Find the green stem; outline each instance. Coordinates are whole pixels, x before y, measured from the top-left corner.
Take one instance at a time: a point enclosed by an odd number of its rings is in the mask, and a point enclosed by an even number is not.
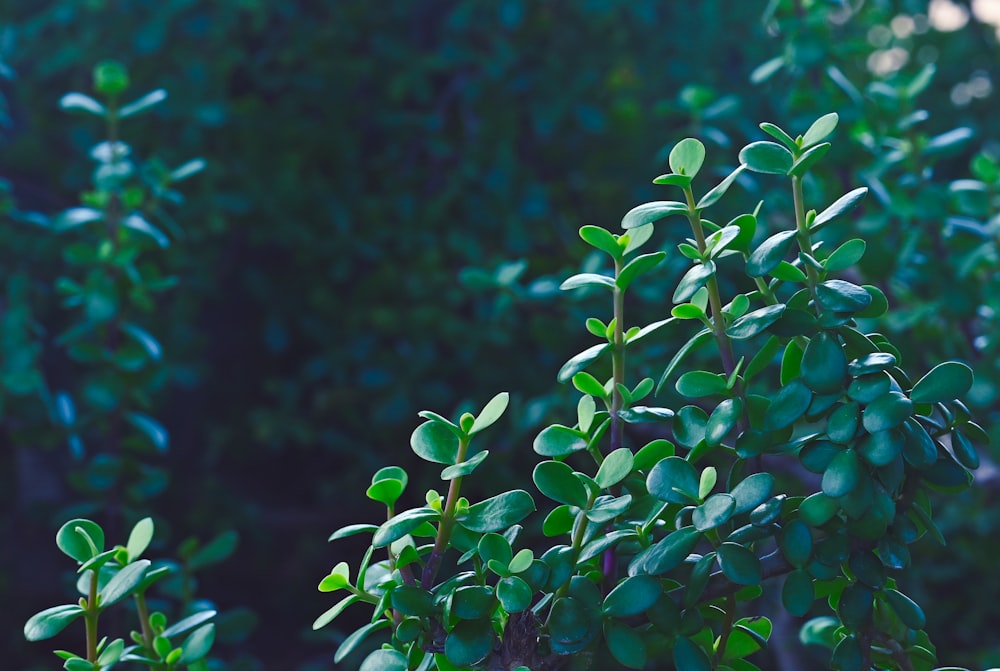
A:
[[[796,238],[800,251],[809,255],[813,254],[811,236],[806,220],[802,182],[801,177],[793,176],[792,181],[793,196],[796,225]],[[819,275],[817,269],[808,263],[803,263],[811,293],[814,299],[816,287],[819,282]],[[816,306],[817,312],[822,310],[817,301]]]
[[[713,332],[718,348],[726,376],[730,376],[735,369],[735,360],[731,341],[726,333],[726,326],[721,297],[717,279],[714,273],[708,280],[706,284],[709,294],[709,302],[713,327]],[[707,249],[703,228],[699,212],[696,208],[693,192],[690,187],[686,187],[684,191],[688,207],[687,216],[700,253],[704,255]]]
[[[426,568],[422,571],[421,586],[425,589],[430,589],[440,567],[441,562],[448,545],[455,520],[455,511],[458,501],[463,477],[458,477],[451,480],[444,510],[439,524],[434,547],[428,560]],[[456,463],[462,463],[465,459],[470,441],[470,436],[464,436],[460,438],[456,459]]]
[[[84,617],[85,621],[86,635],[87,661],[96,663],[98,658],[97,647],[98,638],[97,637],[98,631],[97,627],[99,615],[98,604],[98,575],[97,571],[91,571],[91,578],[88,593],[88,598]]]
[[[726,599],[726,606],[724,619],[721,632],[720,641],[715,656],[716,664],[720,663],[723,659],[725,654],[729,638],[732,632],[735,619],[736,603],[735,595],[729,595]]]
[[[610,410],[611,422],[610,452],[622,447],[624,440],[624,423],[619,414],[623,407],[623,398],[618,385],[624,385],[625,379],[624,305],[624,291],[615,284],[613,298],[613,317],[615,325],[612,348],[613,382],[611,406]],[[622,259],[615,259],[615,279],[620,275],[622,268]]]
[[[151,657],[155,656],[155,651],[153,643],[154,639],[154,634],[149,623],[149,614],[147,602],[144,593],[136,593],[135,598],[137,613],[140,622],[141,634],[144,647]],[[151,667],[151,669],[160,670],[167,668],[164,664],[157,664]]]

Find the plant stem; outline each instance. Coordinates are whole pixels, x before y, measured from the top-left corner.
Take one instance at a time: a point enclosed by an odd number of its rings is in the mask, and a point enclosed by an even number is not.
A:
[[[794,209],[796,224],[796,237],[799,248],[802,253],[811,255],[813,250],[810,231],[807,226],[801,177],[792,176],[792,184]],[[804,269],[808,280],[810,292],[815,300],[815,290],[819,280],[818,270],[810,264],[803,262]],[[822,313],[822,307],[816,302],[817,312]]]
[[[613,296],[613,317],[615,324],[612,348],[613,382],[611,408],[610,407],[611,426],[610,445],[609,452],[622,447],[624,440],[624,423],[619,414],[623,407],[623,398],[618,385],[624,385],[625,379],[624,307],[624,291],[615,284]],[[621,259],[615,259],[615,278],[617,279],[622,269],[622,263]]]
[[[97,627],[99,615],[98,604],[98,572],[92,569],[87,602],[86,611],[84,615],[86,632],[87,661],[96,663],[98,657],[97,648]]]
[[[725,373],[727,377],[731,375],[735,369],[735,360],[731,341],[725,331],[726,326],[722,303],[717,278],[713,273],[709,278],[706,284],[709,294],[709,302],[712,318],[713,332],[719,351]],[[700,215],[696,207],[692,189],[688,186],[684,188],[685,195],[688,207],[687,215],[700,253],[704,256],[707,248]]]
[[[723,623],[718,647],[715,654],[716,663],[719,663],[724,657],[729,638],[732,631],[735,618],[736,605],[736,600],[734,595],[728,595],[726,599],[726,612]]]
[[[140,622],[141,634],[144,648],[149,652],[151,657],[156,652],[153,645],[154,635],[149,624],[149,614],[148,607],[144,593],[137,593],[134,598],[136,603],[137,613]],[[167,668],[162,664],[157,664],[149,668],[158,670]]]
[[[425,568],[422,573],[421,582],[422,589],[430,589],[440,567],[440,564],[449,542],[454,523],[454,517],[463,478],[458,477],[451,480],[444,510],[439,524],[434,546]],[[456,463],[464,462],[470,441],[470,436],[462,436],[459,441]]]

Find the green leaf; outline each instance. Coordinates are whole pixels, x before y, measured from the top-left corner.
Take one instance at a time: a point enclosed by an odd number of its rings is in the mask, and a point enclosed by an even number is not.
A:
[[[663,386],[686,356],[692,351],[703,344],[709,342],[713,336],[712,330],[704,329],[691,338],[677,351],[668,364],[657,385],[656,392],[658,395]]]
[[[562,425],[555,424],[545,428],[538,435],[533,442],[533,449],[539,455],[549,457],[558,457],[565,456],[587,448],[587,436],[581,432]]]
[[[836,219],[852,210],[868,192],[868,188],[864,187],[860,187],[843,196],[829,206],[817,215],[810,226],[810,232],[816,232]]]
[[[539,491],[547,497],[557,502],[572,505],[581,508],[586,508],[589,500],[589,496],[586,488],[579,478],[575,476],[572,468],[563,462],[553,461],[543,461],[536,466],[533,472],[533,480]]]
[[[762,577],[760,560],[756,555],[745,547],[734,543],[724,542],[717,549],[717,557],[723,573],[728,579],[737,584],[756,585],[761,582]]]
[[[776,279],[788,282],[803,284],[807,283],[807,275],[799,268],[786,261],[782,260],[775,268],[771,269],[770,274]]]
[[[675,640],[673,653],[674,665],[676,669],[686,671],[712,671],[712,664],[706,652],[699,646],[692,642],[689,638],[683,637],[679,637]]]
[[[426,461],[448,465],[452,465],[456,462],[459,446],[459,439],[449,427],[439,422],[432,420],[419,425],[411,434],[410,443],[412,449],[417,456]]]
[[[424,523],[440,519],[440,513],[432,508],[423,507],[404,511],[381,525],[375,533],[372,540],[372,546],[376,548],[383,547],[405,536]]]
[[[586,242],[592,246],[606,253],[614,259],[619,261],[623,256],[623,249],[614,235],[602,227],[589,225],[579,228],[579,236]]]
[[[224,561],[234,552],[238,543],[238,534],[232,530],[228,530],[219,534],[209,542],[195,552],[188,560],[188,568],[193,571]]]
[[[74,519],[65,523],[58,531],[56,537],[56,543],[60,550],[65,554],[81,563],[85,562],[103,551],[105,540],[104,532],[98,524],[86,519]]]
[[[614,290],[615,286],[615,282],[613,278],[608,276],[592,273],[580,273],[572,276],[563,281],[560,286],[560,290],[570,290],[579,288],[596,286]]]
[[[434,608],[433,598],[430,592],[418,586],[403,584],[392,590],[390,599],[392,607],[405,615],[418,616],[425,616],[430,614]]]
[[[67,626],[84,613],[84,609],[80,606],[75,604],[57,606],[43,610],[29,618],[24,627],[24,635],[27,641],[38,641],[50,638],[58,634]]]
[[[896,359],[894,355],[886,352],[873,352],[850,362],[848,368],[849,373],[853,376],[858,377],[865,375],[869,375],[889,369],[896,365]],[[883,375],[877,378],[881,382],[883,379],[887,385],[889,383],[889,379]]]
[[[776,125],[768,122],[759,123],[759,126],[765,133],[778,140],[791,151],[795,151],[799,149],[799,147],[793,138],[790,136],[782,129]]]
[[[487,428],[497,421],[502,415],[508,406],[509,400],[509,392],[501,392],[492,398],[476,418],[474,423],[469,433],[470,436],[474,435]]]
[[[67,111],[82,111],[96,116],[103,117],[107,111],[104,105],[93,98],[84,94],[76,92],[72,92],[64,95],[59,102],[60,108]]]
[[[662,592],[660,581],[648,575],[630,576],[618,584],[607,596],[604,600],[602,608],[605,615],[617,618],[625,618],[644,612],[655,604]]]
[[[811,557],[813,544],[811,531],[808,525],[798,519],[794,519],[787,522],[778,537],[778,543],[782,553],[791,565],[800,568],[804,567]]]
[[[674,503],[687,504],[696,501],[699,487],[699,477],[691,463],[679,457],[671,456],[660,461],[651,469],[647,477],[647,491],[660,500]]]
[[[922,153],[926,156],[949,151],[962,145],[972,138],[976,134],[971,128],[965,127],[959,127],[933,137],[924,145]]]
[[[323,578],[318,587],[319,592],[330,592],[346,588],[350,583],[350,568],[348,562],[342,561],[335,565],[330,574]]]
[[[384,504],[390,506],[394,505],[404,490],[404,484],[402,481],[393,479],[383,479],[376,482],[369,486],[366,492],[366,496],[370,499]]]
[[[672,174],[664,174],[654,178],[653,183],[659,185],[675,186],[680,188],[684,188],[690,185],[693,179],[691,175]]]
[[[459,477],[463,477],[470,474],[488,457],[489,451],[484,449],[465,461],[460,463],[449,466],[443,469],[440,476],[442,480],[452,480]]]
[[[379,620],[358,629],[344,639],[334,656],[334,663],[338,664],[353,651],[373,632],[389,627],[392,623],[388,620],[384,619]]]
[[[816,298],[820,305],[825,309],[837,312],[856,312],[867,308],[872,302],[872,297],[864,288],[849,282],[841,280],[828,280],[816,286]]]
[[[796,177],[801,177],[819,160],[827,153],[831,146],[829,143],[823,143],[810,148],[801,155],[793,164],[787,173],[791,176]]]
[[[633,669],[641,669],[646,665],[647,657],[647,650],[643,638],[635,630],[620,622],[609,620],[604,623],[604,634],[608,649],[616,660],[625,667]]]
[[[738,177],[745,169],[745,166],[739,165],[717,185],[714,187],[701,198],[696,205],[696,210],[701,210],[710,207],[719,201],[728,190]]]
[[[729,494],[720,493],[711,496],[701,505],[694,510],[692,516],[692,521],[696,529],[702,532],[719,527],[729,521],[735,510],[736,502],[733,496]]]
[[[211,610],[202,610],[180,620],[163,630],[162,635],[167,638],[171,638],[192,630],[215,616],[218,612]]]
[[[142,112],[158,104],[166,99],[168,95],[164,89],[157,89],[130,103],[123,106],[118,110],[118,116],[121,120]]]
[[[732,339],[743,340],[751,338],[763,332],[781,317],[786,308],[785,304],[778,304],[764,307],[745,314],[737,319],[727,328],[726,332]]]
[[[714,262],[710,261],[703,264],[697,264],[691,267],[679,281],[672,297],[672,301],[676,304],[690,300],[699,289],[707,283],[710,278],[715,274],[716,266]]]
[[[741,151],[739,155],[740,162],[753,172],[786,175],[792,166],[794,159],[790,151],[783,146],[769,141],[758,141],[745,146]]]
[[[496,590],[496,595],[505,611],[509,613],[514,613],[524,611],[531,605],[533,593],[531,588],[522,578],[515,576],[509,576],[500,580],[497,585]]]
[[[973,385],[973,370],[966,365],[952,360],[938,365],[917,381],[910,393],[910,397],[914,403],[933,403],[950,401],[958,398],[966,394]]]
[[[572,378],[573,375],[583,369],[590,363],[598,358],[602,353],[610,348],[610,343],[605,342],[593,346],[576,355],[566,362],[560,369],[557,376],[558,382],[565,382]]]
[[[608,395],[603,385],[592,375],[584,370],[574,375],[572,379],[573,384],[581,393],[593,396],[602,399],[606,399]]]
[[[209,623],[195,630],[189,635],[181,646],[183,651],[178,661],[178,665],[189,665],[205,657],[209,652],[214,642],[215,636],[215,624]]]
[[[802,148],[807,148],[823,140],[831,134],[836,128],[839,121],[839,117],[837,113],[831,112],[817,119],[810,127],[803,136],[802,143]]]
[[[728,638],[725,653],[725,660],[731,664],[737,664],[743,662],[743,658],[748,656],[765,648],[772,631],[772,625],[768,618],[761,616],[750,618],[743,618],[736,623]]]
[[[859,583],[853,583],[844,589],[837,605],[837,612],[845,626],[853,630],[862,629],[872,621],[873,609],[873,591],[868,587]]]
[[[170,182],[175,183],[188,178],[202,171],[206,168],[207,164],[205,160],[200,158],[196,158],[186,162],[170,172],[169,177]]]
[[[152,445],[160,452],[166,452],[169,445],[169,434],[162,424],[150,416],[142,413],[133,412],[129,412],[124,415],[126,420],[147,437]]]
[[[872,433],[888,430],[899,426],[913,414],[913,402],[900,392],[890,391],[872,401],[864,410],[862,420],[865,430]]]
[[[674,416],[674,412],[670,408],[641,406],[632,406],[634,407],[624,409],[618,412],[618,416],[626,422],[632,424],[638,423],[663,422],[670,420]]]
[[[406,671],[409,667],[405,656],[397,650],[391,649],[379,649],[370,653],[360,666],[359,671]]]
[[[915,630],[922,630],[926,624],[926,618],[924,612],[917,603],[904,594],[894,589],[886,589],[882,592],[889,604],[906,626]]]
[[[683,374],[678,380],[675,386],[679,394],[691,398],[698,398],[726,393],[728,391],[726,378],[722,375],[699,370],[694,370]]]
[[[849,449],[843,451],[833,458],[823,475],[821,486],[823,493],[832,498],[837,498],[849,494],[858,484],[862,476],[862,466],[856,452]]]
[[[862,457],[870,464],[877,467],[888,466],[901,453],[905,438],[902,432],[895,430],[885,430],[876,432],[864,437],[861,441],[858,450]]]
[[[170,240],[161,230],[150,222],[139,213],[133,213],[120,220],[123,227],[142,234],[152,239],[159,247],[164,249],[170,247]]]
[[[801,377],[806,386],[815,392],[821,394],[830,394],[840,392],[846,386],[847,370],[847,358],[836,338],[822,331],[810,341],[803,352],[800,370]]]
[[[764,415],[764,428],[769,431],[777,431],[790,426],[806,412],[812,399],[812,391],[799,379],[795,379],[783,387],[773,398]]]
[[[705,442],[711,446],[719,446],[722,441],[736,425],[743,412],[743,401],[739,398],[729,398],[722,401],[713,411],[706,425]]]
[[[148,547],[153,537],[154,531],[154,523],[151,517],[145,517],[135,524],[130,533],[126,546],[128,557],[131,562],[137,559]]]
[[[617,285],[622,291],[626,290],[637,277],[656,267],[666,257],[666,253],[662,251],[648,254],[641,255],[630,261],[621,271],[615,281]]]
[[[661,574],[671,570],[682,563],[693,550],[702,537],[701,533],[691,525],[672,532],[663,539],[649,548],[643,561],[643,567],[646,573],[653,575]]]
[[[679,214],[685,214],[689,211],[686,204],[674,201],[655,201],[636,206],[623,217],[622,224],[623,229],[631,229],[651,223],[668,216]]]
[[[470,506],[466,514],[458,520],[462,527],[475,532],[481,533],[501,531],[519,522],[536,509],[531,494],[523,490],[513,490],[490,498]]]
[[[99,605],[102,610],[120,601],[134,592],[144,580],[147,569],[152,565],[149,560],[141,559],[127,565],[117,572],[99,592]]]
[[[822,492],[817,492],[804,500],[799,507],[799,516],[805,523],[812,527],[820,527],[834,517],[838,509],[838,504],[834,499]]]
[[[855,238],[847,241],[842,244],[835,250],[830,255],[825,261],[823,265],[828,272],[838,272],[851,267],[862,259],[866,249],[866,244],[864,240]]]
[[[703,409],[697,406],[690,405],[682,408],[678,411],[673,425],[674,439],[682,446],[693,449],[704,440],[707,428],[708,417]],[[691,493],[696,493],[698,488],[694,488]]]
[[[703,164],[706,152],[704,146],[699,140],[692,138],[685,138],[676,144],[671,151],[668,158],[668,163],[673,173],[695,177]]]
[[[607,455],[601,464],[594,480],[603,489],[609,488],[624,480],[633,469],[634,459],[632,452],[627,448],[620,448]]]
[[[788,574],[782,588],[782,603],[789,614],[800,618],[809,612],[815,599],[815,591],[812,578],[806,570],[798,569]]]
[[[638,249],[643,245],[651,238],[654,231],[654,224],[650,223],[645,225],[634,228],[628,231],[622,236],[626,241],[624,252],[626,256]]]
[[[746,513],[756,508],[770,497],[774,486],[774,477],[770,473],[762,472],[753,474],[743,480],[732,489],[731,494],[736,503],[733,514],[738,515]]]
[[[796,234],[794,230],[779,232],[765,239],[754,251],[747,260],[746,273],[751,277],[761,277],[775,268],[786,256],[790,245]]]

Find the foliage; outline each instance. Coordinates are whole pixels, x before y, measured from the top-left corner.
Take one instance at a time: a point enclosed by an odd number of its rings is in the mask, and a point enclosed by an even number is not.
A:
[[[807,209],[803,182],[829,149],[839,115],[827,113],[794,138],[773,123],[760,126],[773,140],[755,141],[740,150],[738,167],[697,197],[694,184],[707,156],[703,143],[688,137],[669,153],[670,172],[653,181],[681,191],[681,198],[637,205],[624,216],[620,236],[596,226],[581,227],[580,238],[606,256],[614,271],[573,275],[561,287],[611,292],[613,309],[608,322],[591,316],[586,328],[602,341],[569,360],[558,373],[581,393],[573,423],[549,425],[534,438],[534,451],[543,458],[531,476],[537,490],[549,503],[541,528],[551,544],[542,547],[521,541],[522,523],[534,526],[535,499],[524,489],[506,491],[474,503],[462,496],[462,482],[488,458],[488,450],[472,451],[472,438],[496,422],[508,405],[507,393],[496,395],[477,415],[465,413],[455,422],[427,410],[409,442],[419,459],[442,465],[447,496],[430,489],[421,508],[396,509],[409,480],[400,466],[380,469],[366,493],[387,508],[388,520],[380,525],[354,524],[339,530],[330,539],[372,533],[372,541],[353,578],[349,562],[339,562],[318,588],[348,594],[313,623],[319,629],[359,601],[375,606],[371,622],[346,638],[336,653],[338,663],[379,630],[389,630],[391,640],[365,657],[361,669],[533,669],[597,668],[757,669],[747,658],[766,647],[773,625],[753,608],[767,579],[783,576],[782,605],[792,615],[818,614],[820,597],[830,608],[803,626],[802,641],[827,647],[829,669],[931,669],[936,661],[923,610],[898,588],[897,579],[911,564],[909,545],[925,534],[944,542],[932,516],[929,492],[965,490],[987,437],[960,399],[973,385],[972,369],[960,362],[943,362],[918,378],[905,371],[899,349],[884,335],[859,331],[859,320],[881,317],[889,305],[880,289],[841,279],[864,257],[866,242],[855,237],[831,250],[816,235],[852,214],[868,191],[863,187],[846,193],[821,210]],[[632,283],[664,260],[666,252],[639,253],[659,220],[685,216],[693,236],[676,246],[690,264],[673,291],[671,316],[641,327],[626,327],[625,296]],[[744,171],[785,176],[791,183],[794,228],[774,232],[755,245],[758,219],[777,217],[769,198],[722,226],[705,218]],[[651,378],[628,381],[625,356],[638,342],[676,322],[692,334],[667,365],[658,387],[670,383],[689,404],[676,409],[642,404],[657,386]],[[821,478],[816,490],[774,478],[774,464],[790,461]],[[670,421],[673,442],[659,436],[640,446],[627,426]],[[720,362],[711,370],[687,365],[688,354],[713,342]],[[595,359],[610,355],[613,374],[604,382],[585,370]],[[741,291],[724,298],[719,283],[742,269]]]

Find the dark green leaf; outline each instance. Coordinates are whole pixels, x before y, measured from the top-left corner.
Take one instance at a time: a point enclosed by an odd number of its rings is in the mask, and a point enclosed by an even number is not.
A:
[[[812,527],[820,527],[831,519],[837,513],[838,505],[834,499],[822,492],[817,492],[804,500],[799,507],[799,514],[801,519],[807,524]]]
[[[615,287],[615,282],[613,278],[608,276],[592,273],[580,273],[572,276],[563,281],[560,286],[560,290],[569,290],[586,287],[601,287],[613,290]]]
[[[868,188],[864,187],[860,187],[843,196],[817,215],[810,226],[810,232],[816,232],[829,223],[852,210],[868,192]]]
[[[579,478],[575,476],[572,468],[563,462],[553,461],[544,461],[536,465],[533,474],[533,480],[539,491],[547,497],[557,502],[571,505],[581,508],[587,508],[589,496],[586,488]]]
[[[666,256],[666,252],[656,252],[648,254],[641,255],[630,261],[621,271],[615,281],[618,287],[622,290],[626,290],[638,276],[647,272],[658,265]]]
[[[765,412],[764,419],[764,428],[769,431],[776,431],[790,426],[806,412],[812,399],[812,393],[809,389],[799,378],[788,383],[776,394]]]
[[[840,245],[824,262],[824,266],[828,272],[838,272],[846,269],[857,263],[864,255],[866,248],[866,244],[863,240],[855,238],[847,241]]]
[[[74,519],[65,523],[58,531],[56,537],[56,543],[60,550],[65,554],[81,563],[85,562],[102,552],[104,548],[105,538],[102,528],[94,522],[84,519]]]
[[[678,393],[689,398],[698,398],[720,394],[724,394],[728,391],[726,378],[722,375],[705,371],[696,370],[685,373],[680,377],[675,385]]]
[[[190,570],[198,570],[207,566],[221,562],[228,558],[235,551],[239,538],[237,532],[233,530],[229,530],[220,533],[209,542],[200,548],[189,558],[187,563]]]
[[[736,168],[721,182],[714,187],[701,198],[696,205],[697,210],[705,209],[713,205],[720,200],[737,178],[744,170],[746,166],[741,165]]]
[[[862,457],[870,464],[877,467],[885,466],[893,462],[902,450],[905,439],[903,432],[896,430],[885,430],[876,432],[864,437],[861,441],[858,450]]]
[[[540,432],[533,442],[533,449],[539,455],[549,457],[559,457],[568,455],[587,448],[587,441],[586,434],[559,424],[547,427]]]
[[[958,362],[950,361],[938,365],[921,378],[913,387],[910,393],[910,397],[914,403],[931,403],[951,401],[960,397],[967,393],[973,384],[973,372],[967,365]]]
[[[452,615],[461,619],[472,620],[487,617],[495,607],[494,591],[491,587],[480,585],[470,585],[457,588],[454,594],[451,611]]]
[[[816,286],[816,298],[820,305],[825,309],[837,312],[856,312],[866,308],[872,303],[872,297],[863,287],[841,280],[828,280]]]
[[[913,414],[913,403],[900,392],[891,391],[875,399],[866,407],[863,413],[862,422],[866,431],[873,433],[884,431],[897,427]]]
[[[653,575],[661,574],[671,570],[682,563],[693,550],[702,537],[701,533],[692,526],[687,526],[672,532],[648,550],[643,561],[643,567],[646,573]]]
[[[381,525],[375,533],[371,544],[377,548],[385,546],[407,535],[425,522],[434,521],[440,517],[440,513],[432,508],[424,507],[404,511]]]
[[[848,369],[849,373],[855,377],[859,377],[863,375],[868,375],[889,369],[896,365],[896,359],[894,355],[884,352],[873,352],[850,362]],[[885,379],[888,383],[888,378],[882,376],[878,379]]]
[[[457,667],[465,667],[474,665],[486,658],[493,648],[494,634],[490,620],[468,620],[459,622],[449,633],[445,641],[445,654],[448,660]]]
[[[659,598],[662,591],[660,581],[648,575],[639,575],[627,578],[617,585],[606,597],[602,607],[605,614],[617,618],[623,618],[639,614],[651,607]]]
[[[496,595],[505,611],[509,613],[521,612],[531,606],[533,592],[530,586],[522,579],[516,576],[511,576],[502,579],[498,582],[496,590]]]
[[[674,412],[668,408],[659,407],[637,406],[634,406],[621,410],[618,414],[621,419],[630,424],[655,422],[664,422],[669,420],[674,416]]]
[[[823,493],[832,498],[836,498],[847,495],[857,486],[862,474],[862,467],[855,450],[846,450],[834,457],[824,474],[822,480],[822,487]]]
[[[862,671],[864,666],[863,655],[860,644],[854,634],[844,638],[836,645],[830,662],[831,668],[835,671]]]
[[[703,532],[723,525],[733,516],[736,506],[736,502],[733,496],[729,494],[720,493],[711,496],[701,505],[694,510],[692,516],[692,521],[696,529]]]
[[[667,457],[659,462],[651,469],[647,479],[647,488],[650,493],[660,500],[676,503],[687,504],[696,499],[699,487],[699,478],[693,466],[685,460],[679,457]]]
[[[391,625],[391,621],[384,619],[380,619],[370,624],[361,627],[345,638],[338,648],[333,660],[335,664],[339,663],[348,655],[373,632],[389,627]]]
[[[342,613],[349,606],[359,601],[359,597],[355,595],[350,594],[319,616],[312,625],[313,630],[321,629],[331,622]]]
[[[127,565],[117,572],[99,592],[99,606],[103,609],[120,601],[134,592],[142,583],[147,570],[152,565],[149,560],[141,559]]]
[[[582,640],[587,635],[591,625],[586,609],[578,600],[572,597],[563,597],[555,599],[548,618],[548,627],[549,633],[553,640],[560,643],[571,643]]]
[[[450,480],[468,475],[474,471],[487,457],[489,453],[488,449],[477,453],[472,457],[463,462],[449,466],[443,469],[440,476],[442,480]]]
[[[915,630],[922,630],[926,624],[926,618],[924,613],[920,606],[907,596],[900,592],[894,589],[886,589],[883,592],[889,604],[906,626]]]
[[[845,626],[852,630],[861,630],[872,621],[874,601],[873,591],[868,587],[859,583],[855,583],[845,588],[841,595],[837,608],[838,613]]]
[[[980,457],[975,447],[967,437],[960,430],[952,430],[950,433],[952,450],[957,461],[966,468],[972,470],[976,470],[980,464]]]
[[[702,287],[703,287],[714,274],[716,269],[715,262],[709,261],[703,264],[697,264],[691,267],[680,280],[671,299],[675,304],[687,301]]]
[[[780,231],[764,240],[747,259],[746,272],[750,277],[760,277],[771,271],[783,260],[787,253],[790,245],[796,234],[794,230]]]
[[[418,426],[411,435],[410,444],[414,452],[422,459],[431,462],[449,465],[453,465],[456,461],[459,445],[459,438],[447,426],[435,421],[429,421]]]
[[[703,409],[697,406],[689,405],[682,408],[678,411],[673,424],[674,439],[679,444],[690,449],[694,448],[705,439],[708,417]]]
[[[658,220],[671,215],[688,213],[688,207],[683,203],[672,201],[656,201],[637,206],[631,210],[623,217],[622,224],[623,229],[632,229]]]
[[[743,413],[743,401],[738,398],[729,398],[721,402],[713,411],[706,425],[705,440],[708,445],[718,446],[722,441],[736,425]]]
[[[385,649],[379,649],[370,653],[360,666],[359,671],[406,671],[408,667],[407,661],[405,656],[397,650]]]
[[[458,521],[462,526],[472,531],[483,533],[503,530],[519,522],[536,509],[532,498],[529,493],[523,490],[514,490],[503,493],[470,506],[466,515]]]
[[[734,543],[724,542],[717,549],[717,557],[721,568],[725,576],[730,580],[738,584],[754,585],[759,584],[762,578],[760,560],[755,554],[743,546]]]
[[[202,626],[195,630],[186,638],[181,647],[183,651],[180,657],[177,661],[177,665],[190,665],[205,657],[210,651],[215,639],[215,624],[209,623]]]
[[[605,640],[612,655],[619,663],[628,668],[641,669],[646,665],[647,657],[646,646],[641,636],[631,628],[624,624],[612,620],[605,622],[604,629]]]
[[[727,334],[732,338],[738,340],[751,338],[761,333],[777,321],[785,310],[786,306],[783,303],[764,307],[748,313],[735,320],[727,329]]]
[[[809,526],[799,519],[793,519],[786,524],[779,535],[778,540],[779,546],[783,554],[790,564],[798,568],[804,567],[812,555],[812,535]]]
[[[27,641],[38,641],[47,639],[56,635],[72,622],[84,613],[83,608],[75,604],[67,604],[54,607],[43,610],[29,618],[24,627],[24,635]]]
[[[793,616],[802,617],[809,611],[815,599],[815,592],[812,578],[806,570],[798,569],[788,574],[782,588],[782,602],[786,610]]]
[[[672,375],[674,371],[687,355],[699,346],[711,340],[713,336],[712,330],[704,329],[691,338],[677,351],[668,364],[657,385],[657,395],[666,382]]]
[[[678,637],[674,643],[673,657],[675,668],[679,670],[688,671],[712,671],[712,665],[708,655],[703,649],[688,638],[684,637]]]
[[[829,394],[841,391],[845,385],[847,374],[847,359],[840,344],[836,339],[825,332],[821,332],[812,339],[804,350],[800,367],[800,372],[804,384],[817,393],[822,394]]]
[[[742,164],[746,165],[748,169],[754,172],[786,175],[791,168],[794,160],[793,156],[789,150],[781,145],[767,141],[758,141],[744,147],[739,154],[739,159]]]
[[[610,348],[610,343],[605,342],[591,347],[576,355],[566,362],[560,369],[557,376],[558,382],[565,382],[572,378],[576,373],[582,370],[590,363],[598,358],[602,353]]]
[[[774,477],[769,473],[763,472],[753,474],[744,479],[732,489],[731,494],[736,503],[733,514],[738,515],[746,513],[756,508],[770,497],[774,484]]]

